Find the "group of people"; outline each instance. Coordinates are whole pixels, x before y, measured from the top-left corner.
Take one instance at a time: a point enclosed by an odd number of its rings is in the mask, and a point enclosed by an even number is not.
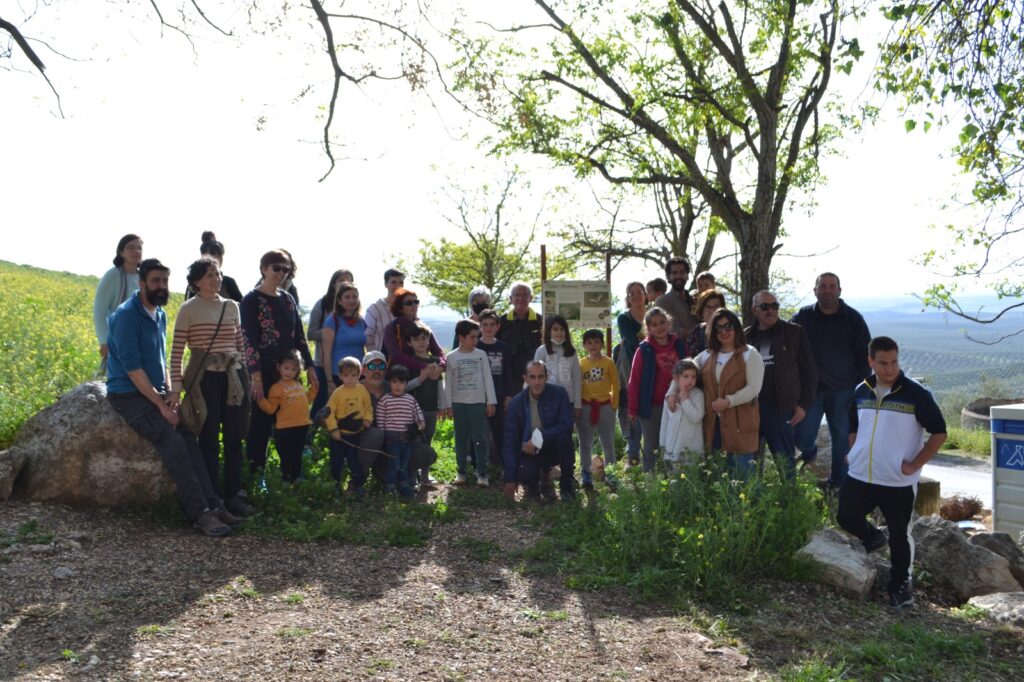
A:
[[[899,371],[896,341],[872,337],[862,316],[842,300],[839,276],[826,271],[815,279],[815,303],[801,308],[790,321],[781,320],[779,299],[769,290],[757,292],[750,301],[753,324],[745,328],[710,273],[699,273],[691,293],[689,261],[678,256],[665,263],[665,278],[626,286],[626,308],[616,319],[620,342],[607,357],[602,330],[587,330],[577,350],[567,320],[556,314],[543,319],[531,308],[533,290],[523,281],[511,286],[507,312],[497,313],[489,291],[481,285],[468,293],[470,315],[457,323],[452,350],[446,353],[419,316],[420,299],[397,268],[384,272],[385,294],[365,310],[350,270],[336,270],[305,327],[299,313],[292,255],[279,248],[263,254],[257,285],[245,295],[221,270],[225,247],[206,231],[198,258],[187,270],[187,297],[175,321],[170,362],[164,356],[169,269],[156,259],[142,259],[142,239],[128,234],[119,242],[114,265],[98,286],[94,315],[100,351],[107,365],[109,401],[134,429],[154,444],[173,478],[188,517],[207,535],[222,536],[254,511],[242,484],[243,451],[254,474],[264,471],[270,437],[274,439],[284,481],[298,480],[316,423],[329,432],[330,474],[340,484],[347,466],[350,493],[361,498],[368,476],[377,475],[387,492],[407,497],[434,483],[429,471],[437,456],[431,444],[438,418],[454,420],[457,484],[490,485],[489,464],[500,465],[505,494],[513,498],[521,485],[527,497],[555,497],[550,472],[558,467],[560,498],[574,500],[576,457],[573,434],[578,434],[581,483],[585,489],[594,487],[593,444],[597,437],[607,465],[615,462],[615,423],[620,424],[630,465],[654,471],[659,453],[670,468],[719,451],[739,479],[748,476],[765,445],[792,479],[798,458],[814,460],[819,426],[824,416],[831,434],[832,466],[827,486],[839,489],[839,521],[873,550],[886,540],[863,517],[876,504],[887,517],[894,567],[890,594],[905,603],[910,582],[906,527],[917,474],[944,439],[945,425],[929,393]],[[865,418],[873,422],[869,433],[856,430]],[[918,448],[925,430],[933,436]]]

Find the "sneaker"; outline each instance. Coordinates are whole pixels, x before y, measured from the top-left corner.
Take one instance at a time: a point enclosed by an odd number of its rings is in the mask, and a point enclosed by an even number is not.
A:
[[[907,580],[902,583],[894,590],[889,590],[889,602],[891,607],[896,608],[908,608],[914,604],[914,596],[910,580]]]
[[[486,475],[482,475],[477,477],[477,485],[482,488],[486,488],[489,487],[489,480]]]
[[[437,481],[430,474],[428,469],[422,469],[420,473],[419,482],[420,486],[425,489],[432,489],[436,487]]]
[[[236,526],[242,524],[245,520],[245,518],[234,514],[224,507],[222,507],[215,511],[217,518],[222,522],[230,526]]]
[[[876,530],[875,534],[871,541],[864,544],[864,548],[867,553],[870,554],[888,545],[888,539],[885,533],[879,530]]]
[[[222,537],[231,533],[231,527],[227,525],[220,520],[216,511],[211,510],[203,514],[198,520],[194,522],[193,526],[205,535],[212,537]]]
[[[234,515],[242,517],[247,517],[256,513],[255,508],[251,505],[239,494],[227,501],[225,507]]]
[[[465,485],[467,481],[466,475],[462,473],[458,473],[454,480],[454,485]]]

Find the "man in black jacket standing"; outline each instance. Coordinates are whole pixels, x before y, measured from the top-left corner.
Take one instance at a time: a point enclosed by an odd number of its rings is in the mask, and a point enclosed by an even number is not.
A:
[[[760,433],[773,455],[784,460],[786,478],[795,477],[795,456],[796,452],[795,429],[804,419],[814,400],[818,382],[818,373],[807,335],[800,326],[780,319],[778,299],[772,292],[765,290],[754,294],[752,310],[757,323],[745,330],[747,342],[761,353],[765,370],[763,384],[759,395]]]
[[[868,346],[871,336],[866,323],[860,313],[850,307],[840,298],[841,290],[839,278],[835,273],[827,272],[817,276],[814,291],[817,303],[800,309],[791,321],[803,327],[809,339],[818,371],[818,386],[817,395],[802,423],[796,428],[796,444],[804,461],[812,461],[817,455],[816,438],[822,415],[827,419],[831,438],[832,469],[828,482],[829,487],[837,489],[844,479],[847,471],[846,456],[849,450],[849,411],[855,387],[871,373],[868,364]]]

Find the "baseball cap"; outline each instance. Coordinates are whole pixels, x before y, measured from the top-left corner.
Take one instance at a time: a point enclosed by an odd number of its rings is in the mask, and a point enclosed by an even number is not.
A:
[[[363,356],[362,363],[364,367],[371,362],[375,360],[378,360],[382,362],[387,362],[385,355],[379,351],[370,351]]]

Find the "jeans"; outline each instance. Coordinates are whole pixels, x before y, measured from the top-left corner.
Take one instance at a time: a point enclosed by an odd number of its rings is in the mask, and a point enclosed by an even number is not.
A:
[[[517,469],[518,480],[531,495],[538,492],[542,473],[551,470],[555,465],[560,466],[560,488],[563,493],[574,493],[574,479],[573,474],[575,462],[575,455],[572,438],[569,433],[558,438],[545,442],[539,453],[531,456],[521,452],[518,456]]]
[[[795,428],[789,422],[793,415],[792,411],[786,414],[780,413],[773,401],[762,398],[759,401],[760,421],[760,432],[773,456],[782,462],[782,473],[786,479],[791,480],[795,479]]]
[[[380,480],[385,479],[393,458],[378,451],[386,452],[386,433],[374,425],[360,433],[359,452],[360,465],[368,478],[371,473]],[[437,453],[431,446],[422,442],[412,441],[412,452],[407,467],[410,478],[415,477],[415,472],[421,469],[428,469],[436,462]]]
[[[302,451],[306,441],[307,426],[296,426],[298,427],[280,428],[275,429],[275,442],[280,461],[282,481],[290,482],[294,481],[302,476]]]
[[[640,456],[641,432],[639,421],[635,423],[630,422],[628,414],[628,395],[626,389],[624,388],[620,390],[618,417],[620,430],[627,444],[627,457],[631,460],[638,460]]]
[[[406,435],[402,432],[389,432],[385,433],[386,449],[389,456],[388,466],[384,480],[386,488],[392,489],[397,485],[399,491],[403,494],[408,494],[412,491],[409,482],[409,463],[412,456],[415,441],[406,442],[402,440]]]
[[[653,472],[655,464],[655,449],[658,447],[660,439],[660,430],[663,407],[663,404],[651,404],[651,416],[647,418],[640,417],[638,420],[642,434],[643,444],[642,448],[643,458],[643,471],[646,473]]]
[[[173,427],[150,400],[138,393],[108,394],[111,405],[142,438],[152,443],[174,483],[180,501],[189,520],[194,522],[211,509],[219,509],[223,502],[217,497],[209,477],[202,453],[194,436],[182,426]]]
[[[738,478],[744,480],[748,479],[755,468],[755,453],[731,453],[727,452],[727,464],[730,472]],[[711,450],[714,452],[722,450],[722,444],[720,422],[716,417]]]
[[[882,513],[888,526],[891,567],[889,587],[890,592],[909,579],[914,550],[910,527],[916,493],[916,485],[893,487],[867,483],[847,476],[840,488],[837,517],[840,526],[858,538],[867,546],[872,543],[880,531],[867,521],[865,516],[877,507]]]
[[[476,454],[475,460],[477,476],[487,476],[490,455],[489,450],[489,427],[486,415],[486,405],[482,403],[454,403],[452,406],[454,423],[456,464],[458,473],[465,474],[471,450]]]
[[[198,438],[199,446],[202,452],[209,478],[215,489],[219,488],[220,478],[220,430],[223,423],[224,469],[223,499],[232,499],[242,488],[241,472],[242,468],[242,406],[231,406],[227,404],[228,380],[226,372],[218,372],[206,370],[199,385],[207,408],[207,417]]]
[[[615,415],[610,404],[599,405],[599,419],[597,424],[591,424],[591,406],[584,404],[582,413],[576,420],[576,426],[579,437],[580,447],[580,465],[584,484],[591,484],[591,467],[593,443],[595,432],[600,441],[605,457],[606,464],[610,465],[615,462],[614,438],[615,430]]]
[[[330,456],[330,470],[332,478],[336,481],[340,482],[342,472],[346,463],[348,464],[350,476],[350,488],[360,488],[365,484],[366,474],[360,462],[358,446],[359,446],[362,433],[348,434],[341,433],[341,441],[331,438],[329,442]]]
[[[818,395],[807,411],[806,418],[794,428],[796,445],[805,461],[813,461],[817,455],[817,436],[823,414],[830,428],[832,467],[829,484],[834,487],[838,487],[846,477],[847,467],[846,459],[849,449],[849,410],[854,391],[854,387],[839,390],[819,389]]]

